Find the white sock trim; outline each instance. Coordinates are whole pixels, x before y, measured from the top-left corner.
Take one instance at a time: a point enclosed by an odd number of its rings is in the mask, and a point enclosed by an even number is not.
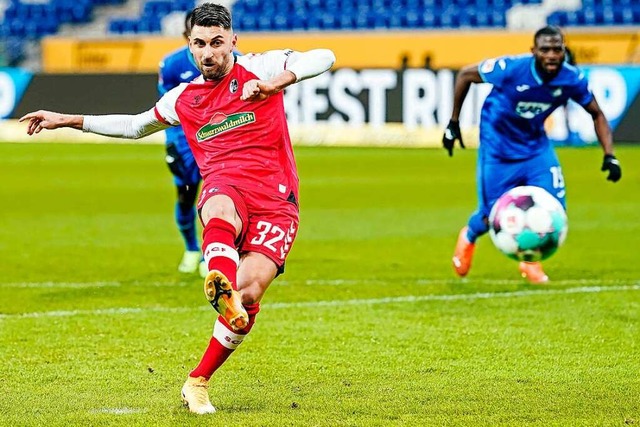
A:
[[[238,334],[234,333],[227,328],[223,323],[218,320],[215,321],[213,332],[213,337],[222,345],[227,348],[231,350],[235,350],[243,341],[247,334]]]
[[[237,267],[239,264],[239,255],[235,248],[221,243],[215,242],[210,244],[205,248],[204,253],[204,258],[207,265],[209,265],[210,260],[215,257],[225,257],[230,259],[234,261]]]

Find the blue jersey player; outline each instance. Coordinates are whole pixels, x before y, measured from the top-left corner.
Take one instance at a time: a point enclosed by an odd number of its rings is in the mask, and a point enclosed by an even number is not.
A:
[[[202,261],[202,256],[197,236],[196,223],[196,211],[194,205],[200,181],[200,173],[181,126],[177,126],[166,129],[166,162],[172,174],[177,191],[177,200],[175,206],[175,219],[176,223],[185,243],[185,251],[178,267],[179,272],[192,273],[201,269],[200,274],[206,274],[206,267]],[[158,90],[161,96],[181,83],[190,81],[199,76],[200,72],[197,67],[187,45],[165,56],[160,64],[159,73]],[[190,19],[191,13],[188,13],[185,20],[185,30],[183,34],[187,40],[190,32]]]
[[[564,38],[559,28],[548,25],[535,33],[532,54],[491,59],[463,68],[456,77],[452,115],[443,138],[443,145],[451,157],[456,139],[464,149],[458,121],[462,105],[472,83],[491,83],[493,87],[482,107],[480,123],[480,140],[477,165],[477,187],[479,206],[460,232],[452,261],[454,269],[459,276],[465,276],[470,268],[477,238],[489,231],[488,218],[492,206],[503,193],[517,186],[530,185],[544,188],[565,206],[565,185],[559,161],[544,129],[544,120],[556,109],[571,99],[584,108],[592,117],[598,140],[604,151],[602,171],[608,171],[607,179],[616,182],[622,177],[620,165],[614,154],[611,128],[588,86],[586,78],[577,68],[565,62]],[[532,283],[544,283],[549,280],[540,263],[521,262],[519,268],[522,275]]]

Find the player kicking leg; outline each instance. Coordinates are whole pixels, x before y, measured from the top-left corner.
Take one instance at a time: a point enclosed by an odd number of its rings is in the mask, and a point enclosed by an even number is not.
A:
[[[211,270],[205,280],[205,295],[220,315],[216,319],[208,346],[198,365],[190,374],[182,389],[182,399],[191,412],[203,414],[215,411],[209,400],[207,387],[210,379],[242,342],[253,327],[260,308],[260,302],[267,289],[276,276],[284,271],[284,261],[297,234],[298,218],[297,203],[286,201],[259,200],[260,204],[271,208],[249,219],[245,198],[250,201],[255,195],[240,193],[233,187],[222,185],[204,186],[201,213],[206,224],[203,235],[205,259]],[[265,229],[276,230],[275,238],[265,239]],[[236,236],[241,236],[238,251],[235,245]],[[215,189],[213,197],[209,195],[209,188]],[[206,220],[212,213],[218,216]]]
[[[468,226],[465,226],[460,230],[454,253],[452,260],[453,267],[457,275],[461,277],[465,277],[470,269],[475,248],[475,243],[470,242],[467,236],[468,230]]]
[[[256,317],[260,310],[260,300],[279,270],[274,262],[262,254],[251,252],[243,256],[238,271],[238,286],[242,295],[243,305],[248,320],[243,329],[235,330],[221,314],[214,323],[213,334],[199,364],[189,375],[182,389],[182,400],[185,406],[192,412],[199,414],[206,414],[216,412],[209,399],[208,388],[210,378],[218,370],[243,341],[254,325]],[[210,277],[218,278],[217,273]]]
[[[480,209],[472,213],[467,225],[460,230],[454,253],[452,260],[453,268],[458,276],[463,277],[467,275],[471,267],[476,244],[475,243],[478,238],[488,232],[489,227],[484,210]]]
[[[212,306],[227,322],[235,331],[246,328],[248,322],[248,315],[241,303],[239,293],[233,289],[232,285],[228,278],[221,272],[217,270],[211,270],[205,278],[204,287],[205,296]]]

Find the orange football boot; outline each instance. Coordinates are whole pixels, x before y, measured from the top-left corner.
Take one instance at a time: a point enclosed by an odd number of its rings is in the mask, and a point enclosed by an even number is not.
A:
[[[241,297],[238,291],[234,290],[230,282],[223,273],[217,270],[212,270],[207,275],[204,282],[204,291],[207,299],[213,307],[229,324],[235,331],[243,329],[248,325],[249,319],[248,315],[241,302]]]
[[[457,275],[461,277],[466,276],[471,267],[472,260],[475,248],[475,243],[471,243],[467,238],[467,234],[468,226],[464,226],[460,231],[452,260],[453,267]]]
[[[542,264],[539,262],[519,262],[519,269],[523,278],[526,278],[530,283],[535,284],[541,284],[549,282],[549,277],[545,273],[542,268]]]

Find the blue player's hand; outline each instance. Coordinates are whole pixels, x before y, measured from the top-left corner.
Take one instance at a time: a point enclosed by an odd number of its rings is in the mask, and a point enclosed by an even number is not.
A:
[[[461,148],[465,148],[462,137],[458,121],[451,120],[446,128],[444,133],[442,142],[444,147],[448,152],[449,156],[453,156],[453,151],[454,145],[456,140],[458,140]]]
[[[606,154],[604,157],[603,163],[600,171],[608,171],[607,180],[614,182],[620,180],[622,174],[620,164],[616,157],[610,154]]]

